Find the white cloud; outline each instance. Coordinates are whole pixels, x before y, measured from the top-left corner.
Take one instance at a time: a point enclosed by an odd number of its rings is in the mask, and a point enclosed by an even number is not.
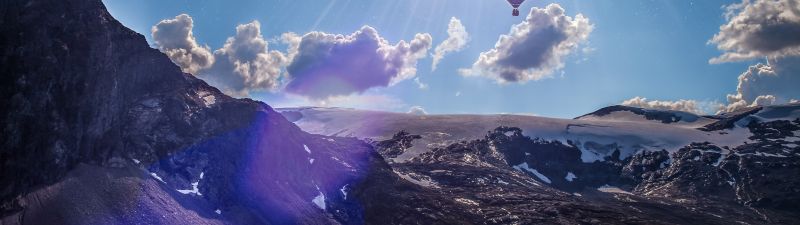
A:
[[[267,42],[263,37],[260,30],[260,23],[256,21],[238,25],[234,36],[227,39],[223,47],[211,53],[208,47],[198,45],[192,33],[193,25],[192,17],[182,13],[173,19],[163,20],[152,28],[152,35],[158,48],[167,55],[186,72],[190,72],[207,80],[228,94],[238,96],[246,96],[250,90],[275,90],[279,85],[282,68],[287,62],[286,56],[278,51],[269,51]],[[288,34],[286,39],[291,39]]]
[[[286,86],[285,91],[319,100],[337,96],[345,96],[355,93],[361,93],[373,87],[386,87],[416,76],[416,66],[419,59],[426,57],[428,51],[431,47],[432,37],[428,34],[418,34],[409,42],[401,41],[393,45],[379,35],[375,28],[365,26],[350,35],[332,34],[320,32],[311,32],[303,36],[298,44],[297,53],[292,59],[287,69],[290,80]]]
[[[428,52],[432,45],[432,37],[428,34],[417,34],[411,41],[400,41],[393,45],[381,37],[375,29],[365,26],[350,35],[329,34],[321,32],[311,32],[302,36],[292,33],[285,33],[277,40],[289,46],[286,53],[269,49],[269,43],[261,34],[261,24],[257,21],[238,25],[234,36],[228,38],[223,46],[212,53],[208,47],[198,45],[192,33],[193,25],[192,18],[184,13],[173,19],[164,20],[152,28],[152,33],[156,46],[184,70],[197,75],[228,94],[238,96],[247,96],[251,90],[277,90],[285,83],[284,91],[308,97],[318,101],[338,96],[348,96],[355,93],[362,93],[372,87],[393,85],[403,80],[415,78],[417,69],[417,61],[427,56]],[[417,78],[416,83],[421,89],[428,87]]]
[[[214,62],[214,57],[207,46],[200,46],[197,42],[192,32],[193,26],[193,18],[186,14],[181,14],[172,19],[166,19],[161,21],[151,28],[151,34],[157,47],[164,53],[185,72],[195,74],[199,71],[210,67]]]
[[[622,105],[643,108],[651,109],[668,110],[681,111],[693,113],[698,114],[703,114],[703,112],[700,108],[698,102],[694,100],[683,100],[683,99],[676,101],[664,101],[654,100],[648,101],[647,98],[639,97],[638,96],[631,99],[623,101]]]
[[[298,35],[297,34],[292,32],[288,32],[281,35],[281,42],[288,45],[289,46],[287,50],[287,55],[286,55],[289,60],[293,59],[297,54],[299,50],[299,46],[301,41],[302,41],[302,36]]]
[[[719,32],[708,43],[716,44],[718,49],[724,51],[723,55],[711,59],[710,63],[719,63],[766,58],[767,63],[759,63],[750,67],[738,77],[737,93],[727,95],[728,105],[721,107],[720,112],[729,112],[748,107],[787,103],[800,95],[800,63],[800,17],[800,3],[796,0],[746,0],[741,3],[726,6],[726,15],[727,23],[721,26]]]
[[[761,95],[763,96],[758,96],[753,102],[752,104],[758,106],[766,106],[774,104],[776,101],[776,97],[772,95]]]
[[[564,14],[564,10],[559,4],[551,4],[544,8],[532,8],[525,21],[512,27],[510,33],[506,35],[501,35],[494,48],[488,51],[481,53],[478,59],[471,68],[461,70],[461,75],[484,76],[496,79],[499,83],[516,82],[523,82],[551,77],[553,72],[564,67],[563,58],[587,40],[589,35],[593,29],[593,25],[580,13],[573,18]]]
[[[282,66],[284,66],[287,60],[283,53],[274,50],[270,51],[267,42],[263,37],[260,30],[260,22],[255,21],[245,24],[241,24],[236,27],[236,34],[232,37],[228,38],[222,48],[213,52],[217,61],[212,68],[201,73],[217,84],[223,87],[219,87],[230,94],[239,95],[245,95],[252,90],[273,90],[278,87]]]
[[[468,42],[470,38],[467,32],[465,27],[458,18],[452,17],[448,25],[448,38],[438,45],[435,49],[433,56],[432,71],[436,69],[439,62],[443,59],[446,54],[453,52],[457,52],[461,50],[465,47]]]
[[[727,105],[719,104],[717,113],[730,112],[749,107],[789,103],[800,96],[800,46],[800,3],[796,0],[744,0],[742,3],[725,6],[727,23],[721,26],[719,32],[708,42],[724,52],[722,56],[711,58],[710,63],[719,63],[766,58],[767,63],[759,63],[750,67],[738,77],[738,84],[736,93],[727,95]]]
[[[428,85],[422,82],[419,77],[415,77],[417,78],[414,78],[414,82],[417,84],[418,88],[424,90],[428,89]]]
[[[776,59],[768,59],[766,64],[760,63],[750,67],[738,77],[737,93],[727,95],[728,105],[720,111],[727,112],[734,111],[741,108],[761,105],[780,104],[787,103],[794,99],[800,97],[800,63],[800,58],[796,57]]]
[[[421,115],[425,115],[428,113],[420,106],[412,106],[407,113],[410,114]]]
[[[741,3],[726,6],[726,17],[728,22],[720,27],[720,32],[709,41],[710,44],[716,44],[718,49],[724,51],[723,55],[711,59],[710,63],[719,63],[755,59],[766,57],[775,57],[796,56],[800,55],[800,3],[796,0],[745,0]]]

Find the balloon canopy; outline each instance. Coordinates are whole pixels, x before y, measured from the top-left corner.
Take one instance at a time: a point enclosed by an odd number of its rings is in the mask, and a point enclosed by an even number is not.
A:
[[[507,0],[514,8],[518,8],[525,0]]]

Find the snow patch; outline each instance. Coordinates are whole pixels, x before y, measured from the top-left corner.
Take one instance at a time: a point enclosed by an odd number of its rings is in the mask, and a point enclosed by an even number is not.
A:
[[[221,215],[221,210],[220,209],[216,209],[214,212],[219,215]]]
[[[463,204],[477,206],[480,204],[472,200],[464,198],[456,198],[455,201]]]
[[[343,161],[336,157],[331,157],[331,159],[337,162],[338,162],[342,165],[347,168],[352,169],[352,166],[346,162]]]
[[[720,154],[719,158],[717,160],[713,165],[713,166],[718,167],[724,159],[725,157],[725,155]]]
[[[344,199],[346,200],[347,199],[347,195],[346,188],[348,185],[349,184],[345,184],[340,190],[341,194],[342,192],[343,198]]]
[[[325,198],[324,194],[321,192],[318,193],[320,194],[316,196],[312,201],[313,205],[314,204],[321,209],[325,210],[326,209]]]
[[[209,107],[215,104],[216,102],[216,98],[212,93],[205,91],[199,91],[198,93],[197,91],[198,97],[200,97],[203,101],[204,105],[207,107]]]
[[[761,122],[770,122],[774,121],[783,120],[792,121],[800,117],[800,107],[797,107],[797,104],[792,106],[778,106],[766,107],[761,110],[753,115],[749,116],[756,119]]]
[[[140,164],[141,161],[137,159],[133,158],[130,159],[136,164]]]
[[[528,162],[526,162],[515,166],[513,166],[513,168],[519,171],[527,171],[533,174],[537,177],[544,182],[549,184],[553,182],[550,179],[544,175],[540,173],[535,169],[529,167],[527,163]]]
[[[774,157],[785,158],[788,156],[782,155],[769,153],[761,152],[757,152],[754,154],[758,156],[769,157]]]
[[[212,95],[208,95],[208,96],[203,97],[204,103],[206,107],[210,107],[212,105],[216,103],[216,97]]]
[[[565,178],[565,180],[570,181],[568,182],[572,182],[575,179],[577,178],[572,172],[568,172]]]
[[[581,158],[582,162],[587,163],[592,163],[598,161],[602,162],[603,160],[604,162],[604,157],[599,154],[587,149],[586,149],[582,147],[578,147],[581,152]]]
[[[201,181],[204,177],[204,172],[201,172],[199,176],[199,180],[190,184],[192,185],[192,189],[182,190],[176,190],[179,192],[183,194],[193,194],[198,196],[202,196],[202,195],[199,191],[198,184],[199,186],[199,181],[200,179]]]
[[[161,182],[166,184],[166,182],[160,177],[155,173],[151,172],[150,175],[157,180]]]
[[[765,157],[773,157],[784,158],[788,157],[788,156],[776,154],[761,152],[756,152],[754,153],[734,153],[735,155],[740,156],[744,156],[751,155]]]
[[[160,107],[161,103],[162,102],[158,99],[152,98],[151,99],[147,99],[141,102],[145,107],[152,108]]]
[[[313,164],[314,160],[313,158],[309,158],[309,163],[312,164]]]
[[[719,167],[720,165],[724,160],[730,153],[730,151],[726,149],[723,149],[722,152],[719,152],[720,155],[716,162],[713,164],[712,165],[716,167]]]
[[[311,150],[307,147],[308,146],[304,144],[303,146],[305,151],[310,154],[311,154]]]
[[[629,194],[633,194],[632,193],[625,191],[617,187],[606,184],[596,189],[598,190],[598,191],[606,193]]]
[[[191,183],[192,187],[192,189],[180,190],[176,190],[182,194],[193,194],[198,196],[202,196],[202,195],[199,191],[198,184],[199,186],[199,181]]]
[[[508,185],[509,183],[502,180],[503,179],[497,178],[497,183],[505,185]]]
[[[438,184],[429,177],[428,176],[420,175],[413,173],[405,174],[395,171],[394,172],[395,174],[408,181],[418,185],[420,186],[427,187],[439,188]]]

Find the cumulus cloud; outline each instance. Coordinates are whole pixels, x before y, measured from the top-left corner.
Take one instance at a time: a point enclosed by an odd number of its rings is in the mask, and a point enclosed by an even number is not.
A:
[[[281,35],[281,42],[284,44],[288,45],[287,53],[286,57],[290,60],[296,56],[298,52],[300,42],[302,41],[302,36],[292,32],[288,32]]]
[[[465,47],[469,40],[469,35],[465,27],[460,20],[454,17],[451,17],[448,27],[447,34],[448,32],[448,38],[438,45],[435,49],[433,56],[432,70],[436,70],[438,63],[443,59],[446,54],[453,52],[457,52],[461,50]]]
[[[725,16],[728,22],[720,27],[720,31],[708,42],[724,52],[721,56],[710,59],[709,63],[719,63],[766,58],[767,63],[759,63],[750,67],[738,77],[738,84],[736,93],[727,95],[727,105],[718,104],[718,113],[730,112],[749,107],[791,103],[793,99],[800,97],[800,65],[800,23],[800,3],[796,0],[745,0],[740,3],[727,6]]]
[[[344,96],[355,93],[361,93],[372,87],[387,86],[393,85],[400,81],[416,76],[416,66],[419,59],[426,57],[428,51],[431,47],[432,39],[429,34],[418,34],[409,42],[401,41],[393,45],[379,35],[375,28],[365,26],[350,35],[330,34],[322,32],[311,32],[301,37],[295,54],[287,68],[289,81],[284,90],[291,93],[308,97],[312,99],[324,99],[336,96]]]
[[[184,72],[195,74],[199,71],[210,67],[214,62],[214,57],[208,47],[199,45],[196,40],[192,32],[193,26],[193,18],[186,14],[181,14],[172,19],[166,19],[161,21],[151,28],[151,34],[155,43],[159,50],[166,54],[172,61],[181,67]]]
[[[522,23],[513,26],[509,34],[500,36],[493,49],[482,53],[470,69],[461,69],[462,75],[470,75],[485,76],[496,79],[499,83],[516,82],[525,82],[531,80],[537,80],[552,76],[553,71],[563,68],[563,58],[587,40],[589,35],[593,29],[593,25],[580,13],[573,18],[566,15],[563,8],[557,4],[551,4],[544,8],[532,8],[527,17]]]
[[[766,64],[760,63],[750,67],[738,77],[737,93],[728,95],[727,98],[729,104],[721,111],[726,112],[734,111],[745,107],[787,103],[794,99],[800,97],[800,63],[800,58],[795,57],[790,58],[776,59],[772,58],[768,59]]]
[[[723,55],[711,59],[710,63],[717,63],[755,59],[765,57],[775,57],[796,56],[800,55],[800,3],[796,0],[746,0],[741,3],[726,6],[726,17],[728,22],[720,27],[720,31],[708,43],[717,45],[718,49],[724,51]]]
[[[698,103],[694,100],[683,100],[683,99],[676,101],[666,101],[652,100],[648,101],[647,98],[639,97],[638,96],[631,99],[623,101],[622,105],[642,108],[664,110],[668,110],[681,111],[693,113],[698,114],[702,114],[703,112],[700,108]]]
[[[424,109],[423,107],[419,106],[412,106],[407,113],[409,114],[420,115],[426,115],[427,113]]]
[[[245,24],[241,24],[236,27],[236,34],[228,38],[222,48],[213,51],[217,61],[208,71],[201,72],[215,83],[221,85],[223,90],[234,95],[246,95],[249,90],[272,90],[278,87],[282,68],[288,60],[284,54],[278,51],[268,49],[268,42],[263,38],[260,28],[260,22],[255,21]]]
[[[193,21],[189,15],[181,14],[172,19],[163,20],[151,28],[153,38],[157,47],[171,58],[184,71],[200,76],[229,94],[239,96],[246,96],[250,90],[275,90],[279,85],[279,79],[282,67],[288,62],[287,57],[279,51],[269,51],[267,42],[263,37],[260,30],[261,24],[257,21],[238,25],[234,36],[228,38],[222,48],[216,50],[212,53],[207,46],[198,45],[192,33]],[[289,34],[284,38],[288,40],[292,38]]]
[[[774,104],[776,101],[776,97],[772,95],[761,95],[763,96],[758,96],[753,102],[752,104],[754,105],[761,106],[766,106]]]

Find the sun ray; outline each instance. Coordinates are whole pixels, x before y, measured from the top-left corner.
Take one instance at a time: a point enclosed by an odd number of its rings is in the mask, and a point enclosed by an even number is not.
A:
[[[334,5],[337,1],[338,0],[331,0],[327,6],[324,9],[320,15],[316,20],[313,25],[312,24],[311,30],[316,30],[322,20],[326,18],[329,12]]]

